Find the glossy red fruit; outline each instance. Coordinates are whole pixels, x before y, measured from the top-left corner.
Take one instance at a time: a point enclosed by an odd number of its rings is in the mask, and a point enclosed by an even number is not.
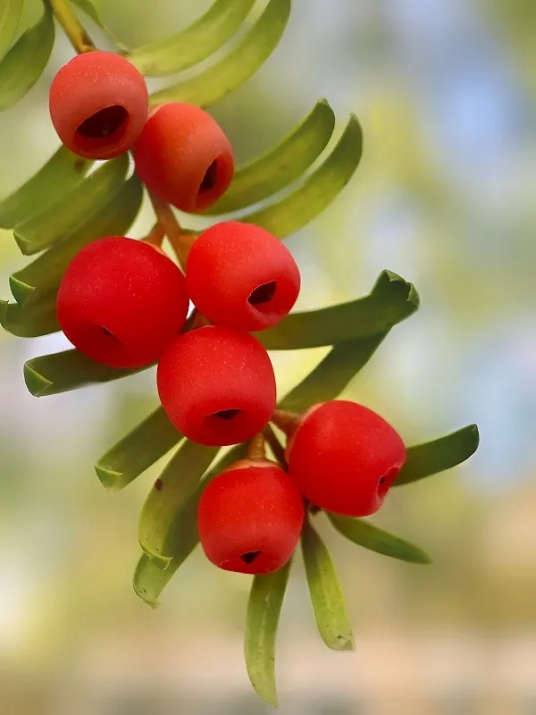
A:
[[[159,107],[151,115],[133,149],[136,172],[148,189],[161,199],[186,212],[199,213],[213,205],[228,188],[234,172],[234,160],[231,146],[224,132],[210,115],[197,106],[180,103],[170,103]]]
[[[156,362],[167,346],[179,333],[184,324],[188,308],[188,298],[184,276],[169,258],[146,243],[123,237],[104,237],[90,244],[79,252],[67,269],[60,286],[57,299],[57,315],[62,330],[75,347],[93,360],[118,368],[136,368]]]
[[[355,403],[341,400],[324,403],[313,407],[304,415],[289,443],[287,450],[290,473],[307,499],[320,508],[344,515],[359,516],[370,515],[380,508],[389,489],[392,485],[406,458],[406,449],[398,433],[381,417],[370,409]]]
[[[202,547],[209,560],[221,569],[250,574],[263,574],[272,572],[280,568],[290,559],[299,540],[304,518],[304,508],[302,496],[292,479],[274,463],[245,460],[232,466],[209,483],[202,494],[198,509],[198,530]]]
[[[248,440],[264,428],[273,413],[276,402],[276,386],[273,368],[267,352],[257,339],[247,334],[216,326],[207,326],[187,332],[173,341],[159,361],[157,373],[157,386],[162,405],[172,423],[188,438],[205,445],[230,445]]]
[[[186,268],[186,276],[190,297],[201,313],[214,323],[245,331],[259,331],[273,326],[286,316],[296,302],[300,288],[300,275],[299,270],[290,252],[276,237],[258,226],[234,221],[227,221],[214,225],[199,236],[189,251]]]
[[[142,131],[148,115],[148,91],[144,78],[132,64],[118,54],[104,51],[93,51],[76,56],[60,69],[52,81],[49,96],[49,106],[52,122],[62,142],[73,152],[83,157],[100,160],[113,158],[129,150]]]

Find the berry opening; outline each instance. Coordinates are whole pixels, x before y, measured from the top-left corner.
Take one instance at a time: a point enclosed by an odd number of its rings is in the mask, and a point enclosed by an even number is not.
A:
[[[399,467],[393,467],[383,476],[379,479],[378,484],[378,494],[380,497],[384,497],[392,484],[399,471]]]
[[[273,281],[266,283],[259,286],[253,290],[248,299],[248,303],[254,306],[261,306],[271,301],[275,296],[277,285],[276,281]]]
[[[87,139],[104,139],[112,135],[119,130],[128,117],[128,111],[122,106],[118,105],[114,105],[100,110],[86,119],[76,130],[78,134]]]
[[[261,552],[262,551],[258,550],[257,551],[253,551],[247,552],[241,555],[240,557],[244,562],[248,564],[252,564],[257,558],[261,553]]]
[[[213,190],[216,186],[218,182],[218,164],[216,159],[210,165],[206,172],[199,188],[199,193]]]
[[[241,411],[240,409],[229,409],[225,410],[222,410],[215,413],[211,416],[227,421],[234,419]]]

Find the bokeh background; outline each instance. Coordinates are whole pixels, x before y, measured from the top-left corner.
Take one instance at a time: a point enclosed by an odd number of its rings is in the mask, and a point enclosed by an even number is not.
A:
[[[279,633],[277,664],[282,715],[503,715],[535,715],[536,703],[536,322],[534,281],[536,206],[536,2],[527,0],[298,0],[281,46],[253,79],[213,109],[235,144],[239,162],[249,159],[278,141],[325,95],[342,121],[351,110],[359,116],[365,131],[365,154],[355,178],[326,214],[288,241],[303,270],[304,288],[299,307],[306,310],[366,294],[381,269],[390,268],[416,284],[422,299],[421,311],[394,331],[345,394],[384,413],[410,443],[427,440],[471,422],[480,424],[481,449],[464,467],[394,492],[374,522],[419,543],[435,557],[428,568],[402,564],[347,544],[323,527],[323,533],[334,551],[356,633],[357,652],[341,655],[326,651],[318,638],[300,564],[292,576]],[[217,572],[196,551],[170,584],[156,612],[136,599],[130,577],[138,556],[136,533],[138,512],[159,465],[119,494],[106,494],[91,469],[98,456],[156,406],[154,375],[149,372],[122,382],[36,401],[24,390],[22,363],[32,356],[66,347],[59,335],[25,342],[2,333],[0,339],[0,705],[1,715],[255,715],[270,711],[251,692],[242,658],[242,634],[249,578]],[[46,111],[47,84],[72,52],[61,37],[45,76],[28,96],[0,119],[0,198],[16,188],[56,149],[56,139]],[[149,3],[99,0],[104,19],[128,45],[137,46],[181,28],[208,7],[208,0],[153,0]],[[290,387],[325,351],[275,356],[281,393]],[[22,262],[10,233],[2,233],[0,245],[3,298],[9,294],[7,276]],[[142,235],[152,219],[144,210],[131,235]],[[27,0],[27,22],[39,13],[38,0]]]

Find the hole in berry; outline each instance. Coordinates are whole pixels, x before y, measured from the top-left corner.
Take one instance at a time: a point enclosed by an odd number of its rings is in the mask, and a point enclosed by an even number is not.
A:
[[[390,485],[391,485],[399,471],[399,467],[393,467],[383,476],[378,480],[378,494],[384,497],[387,492]]]
[[[218,167],[216,159],[211,164],[207,170],[202,181],[199,190],[200,194],[201,193],[213,190],[216,186],[218,181]]]
[[[270,282],[259,286],[249,295],[248,302],[252,305],[261,305],[268,302],[272,300],[276,292],[277,284],[274,280]]]
[[[236,417],[241,411],[238,409],[229,409],[227,410],[222,410],[218,412],[214,413],[213,417],[214,416],[226,421],[229,421]]]
[[[252,551],[242,554],[240,558],[246,563],[249,564],[253,563],[257,557],[261,554],[260,550],[256,551]]]
[[[115,105],[101,110],[92,115],[81,124],[77,129],[77,133],[88,139],[104,139],[115,133],[127,119],[129,113],[123,106]]]

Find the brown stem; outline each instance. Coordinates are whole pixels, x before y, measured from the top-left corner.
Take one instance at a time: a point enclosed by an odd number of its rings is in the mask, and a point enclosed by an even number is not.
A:
[[[281,429],[289,438],[298,426],[301,418],[300,414],[277,409],[272,415],[271,422]]]
[[[264,436],[262,432],[256,435],[250,442],[248,446],[247,453],[247,458],[254,461],[266,461],[266,444]]]
[[[68,0],[46,0],[50,7],[54,16],[63,29],[76,52],[80,54],[93,51],[97,49],[95,45],[85,29],[79,21]]]
[[[140,241],[150,244],[155,247],[160,248],[162,244],[165,234],[164,228],[160,222],[157,222],[152,228],[150,232]]]
[[[195,235],[184,232],[181,226],[169,204],[163,201],[158,197],[149,191],[149,196],[156,216],[158,221],[161,225],[172,247],[183,270],[185,269],[188,253],[191,246],[195,240]]]
[[[287,464],[284,449],[272,428],[271,425],[267,425],[264,431],[264,436],[274,455],[276,459],[285,470],[287,468]]]

